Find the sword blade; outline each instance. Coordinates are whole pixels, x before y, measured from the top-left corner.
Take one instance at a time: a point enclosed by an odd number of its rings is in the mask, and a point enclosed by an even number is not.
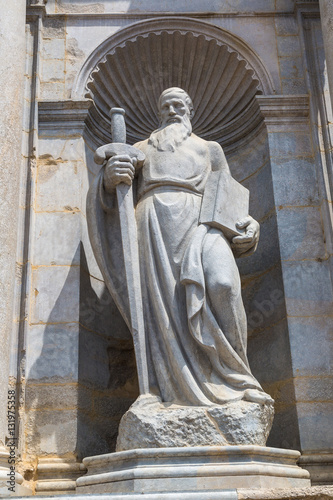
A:
[[[120,219],[120,223],[126,279],[129,302],[130,316],[137,369],[140,394],[148,394],[149,390],[147,358],[141,287],[141,283],[139,261],[138,240],[134,206],[132,186],[122,183],[117,185],[116,189],[118,206]],[[122,108],[112,108],[111,113],[111,119],[112,141],[125,144],[126,139],[125,112]]]

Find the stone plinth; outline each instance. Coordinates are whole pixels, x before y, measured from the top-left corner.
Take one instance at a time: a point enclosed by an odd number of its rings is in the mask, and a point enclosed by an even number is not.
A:
[[[300,466],[309,471],[311,477],[311,481],[312,485],[332,485],[333,471],[333,453],[316,453],[302,454],[299,461]]]
[[[206,498],[206,493],[238,488],[281,488],[304,487],[310,486],[309,473],[297,466],[296,462],[300,455],[297,451],[248,445],[243,446],[143,449],[120,452],[85,458],[83,462],[88,469],[87,475],[77,479],[77,493],[143,493],[184,492],[197,494],[202,491],[202,499]]]

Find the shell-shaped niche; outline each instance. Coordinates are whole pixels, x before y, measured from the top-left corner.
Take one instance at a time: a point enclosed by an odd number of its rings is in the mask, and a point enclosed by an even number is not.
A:
[[[127,142],[132,144],[148,137],[152,131],[159,126],[157,105],[159,96],[164,89],[175,86],[180,87],[187,91],[193,100],[195,113],[192,123],[194,133],[205,139],[218,141],[225,147],[240,134],[244,127],[249,131],[249,123],[254,127],[257,123],[257,108],[253,104],[255,95],[263,93],[265,89],[257,71],[236,48],[215,36],[210,31],[223,32],[216,27],[212,30],[211,24],[195,22],[195,30],[192,19],[187,30],[183,26],[171,29],[169,19],[167,29],[149,29],[125,40],[119,40],[100,61],[91,73],[86,86],[87,91],[86,96],[93,99],[94,105],[90,118],[94,131],[102,142],[111,142],[110,121],[110,108],[115,107],[122,107],[126,110]]]

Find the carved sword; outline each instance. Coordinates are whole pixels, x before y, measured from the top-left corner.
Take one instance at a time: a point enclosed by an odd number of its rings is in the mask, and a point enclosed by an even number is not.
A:
[[[143,312],[140,274],[137,230],[133,199],[133,192],[132,185],[128,185],[124,183],[120,183],[116,187],[117,198],[120,220],[120,224],[124,259],[130,314],[130,318],[138,376],[140,394],[149,394],[149,389],[145,334]],[[126,144],[126,139],[125,110],[121,108],[112,108],[110,113],[111,115],[111,123],[112,143],[98,148],[95,155],[95,161],[102,163],[107,159],[115,155],[129,155],[132,159],[136,158],[139,162],[143,162],[145,158],[144,154],[138,149],[132,146]]]

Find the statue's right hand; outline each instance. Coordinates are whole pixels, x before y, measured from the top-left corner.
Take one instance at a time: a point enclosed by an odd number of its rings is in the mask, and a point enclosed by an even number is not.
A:
[[[135,166],[136,160],[131,158],[129,155],[115,155],[108,160],[105,167],[104,176],[104,185],[105,189],[109,192],[113,191],[116,186],[122,182],[131,185],[134,178],[135,170]]]

